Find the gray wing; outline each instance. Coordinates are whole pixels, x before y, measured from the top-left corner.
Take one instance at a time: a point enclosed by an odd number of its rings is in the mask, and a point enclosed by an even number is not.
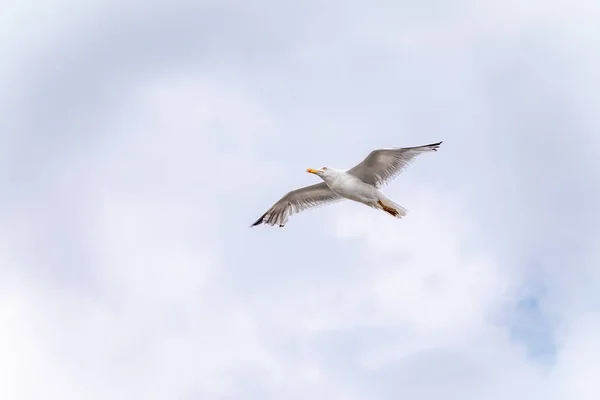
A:
[[[270,225],[278,225],[282,228],[286,223],[289,216],[300,212],[309,209],[343,200],[344,198],[336,194],[329,188],[325,182],[324,182],[294,190],[289,192],[278,201],[255,222],[250,227],[259,225],[263,223]]]
[[[416,147],[379,149],[372,151],[363,161],[346,172],[360,179],[364,182],[374,186],[378,188],[387,183],[399,174],[421,153],[437,150],[442,142]]]

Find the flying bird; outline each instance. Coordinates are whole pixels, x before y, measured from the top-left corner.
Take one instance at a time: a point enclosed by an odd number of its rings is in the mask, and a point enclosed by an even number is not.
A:
[[[383,211],[396,218],[401,218],[406,215],[407,210],[389,199],[379,190],[382,186],[388,183],[405,169],[419,154],[432,151],[437,151],[442,142],[417,147],[395,148],[387,148],[374,150],[360,163],[348,170],[342,170],[326,167],[319,169],[310,168],[305,171],[319,176],[323,182],[291,191],[286,194],[250,226],[253,227],[264,223],[273,226],[285,227],[289,216],[311,208],[334,203],[347,199],[362,203],[373,208]]]

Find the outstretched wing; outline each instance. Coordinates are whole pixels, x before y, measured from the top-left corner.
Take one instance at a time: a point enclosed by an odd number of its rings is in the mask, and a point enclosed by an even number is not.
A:
[[[259,225],[263,223],[270,225],[278,225],[282,228],[286,223],[289,216],[300,212],[309,209],[343,200],[344,198],[336,194],[329,188],[325,182],[322,182],[317,184],[305,187],[295,190],[289,192],[278,201],[255,222],[250,227]]]
[[[363,161],[346,172],[377,188],[389,182],[399,174],[421,153],[437,150],[442,142],[416,147],[380,149],[372,151]]]

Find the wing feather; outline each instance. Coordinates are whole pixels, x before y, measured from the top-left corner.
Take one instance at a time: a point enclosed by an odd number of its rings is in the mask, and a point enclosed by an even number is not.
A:
[[[256,221],[250,227],[259,225],[263,223],[270,225],[278,225],[282,227],[287,223],[288,217],[294,214],[313,208],[343,200],[344,198],[336,194],[324,182],[290,191],[279,200]]]
[[[360,179],[364,182],[379,188],[389,182],[399,174],[420,154],[431,151],[436,151],[442,142],[422,146],[402,148],[393,148],[373,150],[363,161],[346,172]]]

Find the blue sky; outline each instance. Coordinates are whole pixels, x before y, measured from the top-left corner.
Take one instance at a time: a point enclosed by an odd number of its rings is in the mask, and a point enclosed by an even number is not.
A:
[[[51,0],[10,2],[0,17],[0,182],[4,188],[0,206],[0,397],[4,399],[370,399],[483,399],[597,399],[600,394],[600,280],[598,243],[600,162],[594,153],[600,143],[600,58],[598,52],[600,5],[592,1],[334,2],[142,1],[71,3]],[[326,165],[348,169],[377,147],[414,146],[444,140],[439,152],[420,156],[414,165],[384,189],[387,195],[410,211],[401,221],[350,201],[292,216],[284,229],[248,226],[288,190],[316,182],[304,169]]]

